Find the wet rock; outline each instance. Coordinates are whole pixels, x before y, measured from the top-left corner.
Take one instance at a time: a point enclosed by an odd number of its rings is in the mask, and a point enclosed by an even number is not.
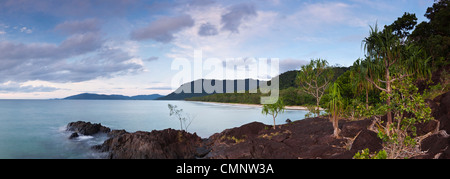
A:
[[[76,132],[72,133],[69,137],[69,139],[73,139],[79,137],[78,133]]]
[[[102,133],[108,133],[111,131],[110,128],[106,127],[101,125],[101,123],[95,123],[93,124],[89,122],[79,121],[75,122],[72,122],[67,125],[66,128],[67,131],[73,131],[83,135],[93,135],[101,132]]]

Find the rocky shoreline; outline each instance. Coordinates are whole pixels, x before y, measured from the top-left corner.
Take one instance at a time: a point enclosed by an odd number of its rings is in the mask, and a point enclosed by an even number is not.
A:
[[[103,144],[93,147],[94,150],[108,153],[107,158],[112,159],[319,159],[351,159],[355,153],[366,148],[372,151],[378,151],[383,148],[382,141],[373,130],[374,126],[374,119],[370,118],[358,121],[352,121],[340,120],[341,138],[332,138],[333,130],[331,122],[326,118],[309,118],[280,125],[275,130],[270,126],[258,122],[254,122],[214,134],[208,138],[200,138],[197,134],[173,129],[155,130],[150,132],[140,131],[130,133],[124,130],[113,130],[100,124],[95,124],[81,121],[69,123],[66,130],[74,132],[71,137],[75,138],[78,134],[91,135],[98,133],[107,133],[109,138]],[[417,130],[420,137],[419,146],[421,152],[412,158],[422,159],[443,158],[450,159],[450,138],[448,134],[450,126],[450,93],[446,93],[428,102],[433,111],[434,120],[417,126]]]

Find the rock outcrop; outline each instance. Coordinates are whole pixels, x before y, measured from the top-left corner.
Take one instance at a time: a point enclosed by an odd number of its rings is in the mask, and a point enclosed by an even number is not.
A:
[[[201,138],[194,134],[172,129],[164,129],[166,130],[147,132],[139,131],[132,133],[125,132],[120,134],[116,134],[111,138],[107,140],[101,145],[100,150],[109,153],[108,158],[113,159],[193,159],[201,142]]]
[[[86,135],[93,135],[99,133],[108,133],[112,130],[109,128],[101,125],[101,123],[95,123],[93,124],[89,122],[79,121],[76,122],[72,122],[67,125],[66,128],[67,131],[71,131],[75,132],[79,134]]]
[[[359,121],[350,121],[342,120],[338,123],[341,130],[341,138],[332,137],[333,129],[331,122],[326,118],[319,117],[304,119],[277,126],[275,130],[270,126],[258,122],[254,122],[220,132],[213,135],[206,139],[201,138],[195,134],[173,129],[157,130],[146,132],[141,131],[130,133],[123,130],[112,130],[99,124],[94,124],[80,121],[67,124],[67,130],[72,131],[75,138],[78,134],[91,135],[102,132],[107,133],[109,138],[101,145],[93,147],[103,152],[108,152],[108,158],[115,159],[191,159],[195,158],[216,159],[287,159],[310,158],[352,158],[356,152],[367,148],[371,151],[378,151],[382,149],[382,140],[378,138],[377,133],[371,130],[375,120],[371,118]],[[426,153],[412,158],[450,158],[450,138],[448,134],[450,126],[450,91],[429,101],[435,120],[417,125],[417,132],[420,136],[424,136],[420,142],[420,149]]]

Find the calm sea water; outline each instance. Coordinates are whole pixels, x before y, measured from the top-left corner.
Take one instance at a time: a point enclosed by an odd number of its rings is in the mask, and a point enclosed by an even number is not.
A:
[[[228,128],[237,127],[250,122],[257,121],[267,124],[273,124],[272,116],[261,115],[261,108],[256,107],[236,106],[232,105],[182,101],[142,101],[120,100],[0,100],[0,158],[100,158],[105,155],[94,151],[90,149],[92,145],[102,144],[107,136],[82,136],[75,140],[69,140],[70,132],[65,131],[65,127],[69,122],[80,121],[86,121],[94,123],[99,123],[112,129],[124,129],[130,132],[141,131],[161,130],[167,128],[180,129],[180,124],[178,119],[169,116],[168,104],[173,104],[195,117],[187,132],[195,133],[204,138]],[[277,118],[277,124],[284,124],[286,119],[290,117],[291,121],[303,119],[306,111],[296,110],[287,110]]]

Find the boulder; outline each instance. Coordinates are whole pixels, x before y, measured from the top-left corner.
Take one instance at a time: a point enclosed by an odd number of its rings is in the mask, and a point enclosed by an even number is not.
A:
[[[73,139],[79,137],[78,133],[76,132],[72,133],[69,137],[69,139]]]
[[[439,127],[440,130],[444,130],[448,133],[450,133],[450,91],[441,95],[440,95],[433,99],[433,102],[429,102],[432,113],[433,117],[440,122]]]
[[[79,121],[75,122],[72,122],[67,125],[66,128],[67,131],[71,131],[76,132],[83,135],[93,135],[99,133],[108,133],[112,130],[110,128],[102,126],[101,123],[95,123],[93,124],[89,122]]]
[[[364,150],[364,149],[368,148],[370,152],[375,152],[379,151],[383,148],[382,144],[382,140],[376,135],[378,134],[370,130],[362,130],[356,137],[352,144],[351,151],[354,151],[355,153],[360,150]]]
[[[445,158],[449,159],[450,157],[450,152],[449,148],[450,142],[450,137],[445,131],[441,130],[441,131],[435,133],[421,140],[420,145],[420,149],[427,152],[427,157],[424,158]]]
[[[193,159],[199,151],[196,150],[201,144],[201,138],[194,134],[183,131],[171,129],[167,129],[159,131],[155,130],[151,132],[138,131],[133,133],[122,133],[121,135],[117,135],[105,141],[100,148],[104,152],[109,152],[108,158],[113,159]]]
[[[368,129],[369,126],[373,123],[373,119],[371,118],[367,118],[367,119],[356,121],[351,121],[344,123],[342,128],[341,131],[340,136],[346,137],[350,137],[352,138],[356,136],[360,131]]]

